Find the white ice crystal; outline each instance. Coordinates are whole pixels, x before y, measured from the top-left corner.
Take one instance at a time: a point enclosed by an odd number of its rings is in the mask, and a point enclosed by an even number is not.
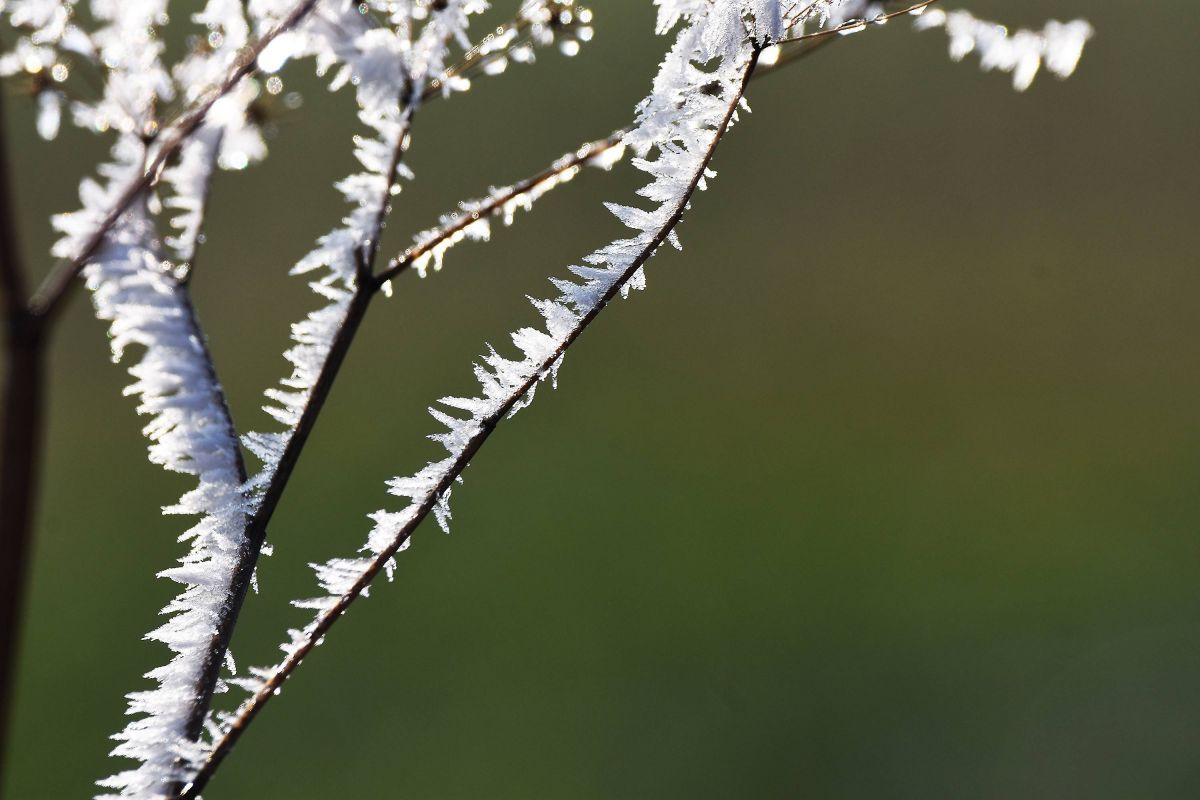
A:
[[[950,53],[953,60],[960,61],[972,52],[978,52],[983,69],[1012,73],[1014,88],[1021,92],[1029,88],[1043,64],[1053,74],[1060,78],[1067,78],[1075,72],[1086,43],[1094,34],[1093,28],[1086,21],[1078,20],[1066,23],[1050,20],[1040,32],[1021,30],[1011,33],[1003,25],[982,20],[963,10],[945,11],[941,9],[931,9],[915,23],[920,30],[942,27],[950,38]]]

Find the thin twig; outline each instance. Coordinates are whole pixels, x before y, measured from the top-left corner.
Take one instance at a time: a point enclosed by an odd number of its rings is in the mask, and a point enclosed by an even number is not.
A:
[[[372,274],[377,256],[384,226],[391,207],[392,190],[399,178],[399,173],[405,157],[413,119],[417,106],[416,87],[411,77],[407,77],[405,86],[401,94],[402,114],[400,134],[387,171],[387,184],[369,237],[362,247],[363,256],[359,263],[361,278]]]
[[[377,288],[392,280],[413,266],[416,261],[480,219],[498,214],[508,203],[532,191],[546,182],[555,180],[565,173],[583,165],[619,145],[628,130],[622,128],[609,136],[580,146],[570,157],[561,159],[540,172],[513,185],[503,192],[491,197],[471,214],[463,214],[456,220],[438,230],[431,238],[395,257],[388,263],[387,267],[374,278]]]
[[[940,0],[924,0],[904,9],[868,19],[858,19],[848,21],[834,28],[819,31],[794,37],[779,40],[774,43],[778,45],[823,39],[864,29],[869,25],[883,24],[893,19],[901,16],[918,13]]]
[[[290,435],[274,471],[269,478],[260,503],[248,526],[247,535],[255,552],[255,559],[265,537],[267,528],[325,403],[377,287],[371,276],[387,212],[391,191],[404,160],[414,111],[406,110],[403,129],[399,132],[390,167],[390,178],[381,201],[381,212],[375,223],[374,230],[357,255],[359,279],[342,323],[335,336],[298,422]],[[406,101],[412,101],[412,88]]]
[[[102,222],[75,255],[58,263],[35,292],[29,304],[30,312],[39,317],[51,317],[61,305],[74,281],[88,260],[102,243],[110,229],[140,195],[157,181],[164,166],[178,151],[182,145],[200,126],[215,103],[234,89],[242,79],[256,71],[258,57],[272,41],[301,22],[315,7],[319,0],[300,0],[284,18],[242,55],[220,85],[209,91],[205,98],[168,127],[169,132],[146,169],[124,189]]]
[[[745,68],[739,88],[688,186],[667,221],[604,295],[594,308],[578,320],[575,328],[532,374],[493,414],[481,421],[479,430],[470,440],[435,488],[426,495],[409,522],[400,529],[390,546],[376,556],[351,588],[321,615],[304,642],[289,655],[253,697],[239,709],[229,729],[216,743],[208,758],[180,800],[196,798],[206,785],[219,765],[248,727],[305,657],[400,549],[462,472],[498,425],[588,327],[662,244],[680,221],[735,113],[756,65],[760,50],[755,48]]]

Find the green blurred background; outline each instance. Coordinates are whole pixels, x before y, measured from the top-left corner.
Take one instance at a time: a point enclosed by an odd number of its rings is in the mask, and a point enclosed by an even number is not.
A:
[[[243,740],[206,797],[605,798],[1192,798],[1200,796],[1200,321],[1197,316],[1200,185],[1200,8],[1182,0],[1130,4],[1089,0],[974,0],[972,10],[1018,24],[1087,15],[1099,33],[1070,83],[1042,76],[1027,95],[1013,94],[1006,78],[948,62],[944,36],[897,24],[839,42],[820,56],[752,86],[753,113],[730,136],[714,164],[721,175],[680,229],[686,249],[651,262],[648,291],[610,309],[566,359],[560,388],[499,430],[455,492],[453,536],[423,527],[397,572],[339,626]],[[164,660],[163,648],[138,641],[173,590],[151,576],[179,555],[184,520],[158,515],[189,483],[147,464],[123,369],[109,365],[104,330],[79,297],[55,335],[47,463],[6,792],[13,798],[85,797],[117,765],[104,757],[139,675]],[[599,201],[628,200],[641,175],[625,165],[610,174],[589,171],[483,245],[461,244],[438,276],[402,280],[396,298],[374,309],[270,533],[278,554],[265,562],[233,647],[240,667],[275,660],[284,629],[304,619],[285,602],[314,590],[305,562],[352,552],[365,537],[365,513],[388,503],[382,482],[437,455],[425,407],[437,396],[471,390],[470,362],[482,345],[535,318],[523,296],[548,292],[545,277],[621,231]],[[306,95],[303,109],[282,118],[265,165],[219,178],[196,298],[241,427],[275,429],[258,407],[260,391],[283,374],[287,326],[315,303],[288,268],[344,211],[330,182],[350,171],[351,98],[324,92],[302,67],[286,83]],[[555,156],[627,122],[664,48],[643,0],[596,0],[596,39],[574,60],[551,53],[420,114],[411,161],[419,179],[404,188],[385,249],[396,248],[460,199],[536,171]],[[76,184],[102,152],[103,142],[72,131],[50,146],[33,138],[30,108],[9,98],[24,248],[40,271],[48,264],[49,214],[76,207]]]

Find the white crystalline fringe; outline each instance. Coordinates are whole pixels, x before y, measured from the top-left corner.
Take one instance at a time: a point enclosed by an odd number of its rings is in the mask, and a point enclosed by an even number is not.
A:
[[[361,118],[374,133],[374,137],[355,136],[355,154],[365,170],[342,180],[337,186],[352,208],[340,227],[319,239],[317,247],[297,263],[292,274],[305,274],[325,267],[328,272],[310,284],[313,290],[330,302],[291,327],[294,344],[283,356],[292,364],[292,374],[265,394],[272,402],[263,408],[288,429],[283,433],[248,433],[242,441],[262,463],[261,471],[251,480],[251,489],[260,490],[269,482],[306,405],[336,333],[345,318],[354,287],[359,249],[388,197],[392,154],[404,132],[398,94],[404,72],[405,38],[386,28],[372,29],[350,4],[320,7],[305,31],[292,35],[292,44],[301,49],[295,40],[304,34],[303,51],[315,55],[320,73],[334,70],[332,89],[353,82],[357,85]]]
[[[277,667],[257,671],[260,680],[289,669],[288,662],[318,636],[318,627],[338,612],[338,602],[350,599],[371,568],[382,563],[390,578],[393,567],[391,555],[408,547],[410,527],[431,511],[444,531],[449,521],[448,492],[476,447],[501,418],[513,415],[531,402],[538,382],[556,376],[565,349],[586,323],[613,296],[645,285],[641,265],[654,250],[686,202],[692,185],[714,175],[706,167],[710,149],[741,88],[752,50],[745,31],[770,28],[777,12],[761,24],[750,12],[759,5],[721,0],[692,14],[660,69],[651,96],[639,104],[636,125],[625,141],[640,155],[633,164],[653,177],[638,193],[653,203],[651,211],[610,204],[611,211],[636,232],[632,237],[615,241],[584,257],[584,264],[570,267],[574,279],[554,279],[560,294],[556,299],[532,301],[543,317],[544,329],[522,328],[511,335],[522,357],[508,360],[491,347],[475,369],[481,390],[479,396],[442,398],[442,408],[429,411],[446,429],[430,438],[446,447],[447,457],[429,464],[414,475],[388,481],[389,494],[410,500],[401,511],[380,510],[370,515],[374,525],[358,557],[334,559],[314,567],[324,596],[294,603],[317,614],[303,630],[293,631],[281,647],[286,657]],[[657,148],[657,157],[649,159],[650,149]]]
[[[179,233],[165,239],[165,244],[172,249],[176,258],[185,264],[191,261],[200,242],[204,211],[212,176],[216,169],[222,140],[222,131],[217,126],[203,125],[180,149],[178,162],[163,172],[162,180],[172,191],[164,202],[164,206],[179,211],[170,221]]]
[[[1018,92],[1029,88],[1043,63],[1050,72],[1060,78],[1070,77],[1076,69],[1087,41],[1092,37],[1094,30],[1086,21],[1078,20],[1066,23],[1050,20],[1040,32],[1021,30],[1011,33],[1002,25],[978,19],[966,11],[931,9],[918,19],[916,24],[919,30],[944,27],[950,39],[950,55],[957,62],[973,52],[978,52],[983,70],[998,70],[1012,74],[1014,87]]]
[[[141,359],[129,371],[136,381],[125,392],[139,397],[138,413],[152,416],[143,433],[150,439],[149,460],[171,471],[195,476],[198,484],[163,512],[201,517],[180,539],[191,541],[190,552],[174,567],[159,574],[186,587],[162,612],[170,618],[146,637],[164,643],[174,654],[170,662],[146,674],[157,684],[153,689],[130,694],[128,713],[136,717],[114,738],[119,742],[112,755],[137,760],[141,764],[101,781],[100,785],[117,792],[104,798],[162,798],[173,782],[184,779],[205,748],[187,736],[188,715],[203,671],[217,619],[230,593],[230,585],[242,546],[247,508],[242,494],[236,442],[208,357],[183,294],[170,268],[154,252],[155,231],[143,205],[137,206],[118,224],[83,272],[99,318],[109,321],[113,360],[121,359],[129,345],[144,347]],[[93,213],[104,213],[128,180],[140,171],[144,152],[137,137],[125,136],[118,141],[106,187],[94,182],[85,187],[84,202]]]

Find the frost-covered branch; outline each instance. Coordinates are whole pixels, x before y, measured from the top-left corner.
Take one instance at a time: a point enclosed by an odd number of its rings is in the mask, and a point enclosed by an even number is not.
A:
[[[82,270],[87,261],[103,243],[108,232],[134,203],[158,178],[162,170],[183,144],[203,123],[214,106],[237,88],[243,78],[255,71],[257,59],[273,41],[299,24],[317,5],[318,0],[300,0],[277,24],[261,36],[253,45],[239,52],[220,83],[206,92],[201,99],[170,126],[157,142],[153,157],[149,159],[146,168],[136,175],[117,193],[107,211],[86,230],[81,229],[71,232],[74,249],[59,262],[37,289],[30,301],[31,310],[39,316],[49,316],[58,308],[72,283]]]
[[[250,483],[256,498],[249,530],[251,541],[263,541],[271,519],[327,399],[375,293],[389,279],[373,276],[380,238],[392,197],[399,190],[398,178],[412,176],[403,165],[413,114],[434,85],[443,86],[435,95],[442,96],[455,81],[450,67],[445,66],[446,45],[454,38],[463,42],[468,18],[484,9],[481,2],[458,2],[438,11],[412,46],[395,39],[389,47],[401,57],[394,67],[382,68],[374,52],[372,65],[348,63],[366,113],[363,120],[376,129],[376,139],[358,139],[356,154],[366,170],[347,179],[338,186],[354,209],[338,229],[322,238],[316,249],[299,261],[292,273],[301,275],[324,267],[329,272],[309,285],[330,302],[292,327],[295,345],[284,354],[293,367],[292,374],[267,392],[269,413],[287,427],[283,432],[251,432],[242,440],[263,464]],[[379,121],[399,113],[401,127],[380,126]],[[354,20],[340,20],[335,27],[343,38]],[[406,87],[398,103],[394,93],[397,84]],[[378,42],[386,35],[376,29],[368,34]],[[475,45],[470,52],[484,51],[485,46]]]
[[[101,785],[119,792],[111,797],[161,798],[188,773],[201,748],[198,742],[213,688],[206,676],[215,675],[228,651],[213,644],[231,610],[227,600],[244,540],[247,507],[242,488],[246,477],[230,415],[186,289],[154,247],[158,236],[142,202],[125,214],[85,266],[84,275],[99,318],[109,321],[113,360],[120,359],[131,345],[145,348],[140,361],[129,370],[135,381],[125,392],[139,396],[138,412],[153,417],[143,430],[150,441],[150,460],[170,471],[193,475],[199,483],[164,512],[201,517],[180,539],[192,541],[190,551],[177,566],[159,574],[185,586],[183,592],[164,609],[170,620],[146,637],[166,644],[174,654],[169,663],[146,674],[157,683],[155,688],[130,694],[129,712],[136,716],[119,735],[114,755],[139,760],[139,765],[102,781]],[[110,175],[115,187],[142,170],[144,149],[136,136],[121,137],[113,161],[127,173]]]
[[[530,210],[535,202],[547,193],[574,178],[583,167],[589,166],[607,170],[623,157],[625,149],[622,140],[629,131],[621,130],[605,138],[590,142],[565,155],[537,174],[510,186],[492,189],[486,198],[460,202],[459,210],[442,216],[440,226],[420,233],[415,238],[414,245],[392,259],[375,280],[380,285],[385,285],[410,268],[415,268],[423,278],[431,266],[436,271],[441,269],[445,252],[465,239],[487,241],[490,237],[492,217],[501,217],[505,225],[511,225],[518,209]]]
[[[695,191],[715,174],[707,168],[722,137],[732,123],[760,51],[765,35],[748,37],[742,6],[731,3],[695,11],[664,64],[651,95],[639,108],[638,124],[624,139],[643,156],[634,163],[655,178],[639,193],[657,204],[652,212],[625,206],[609,206],[615,215],[636,232],[634,237],[616,241],[584,258],[587,265],[570,268],[582,282],[555,280],[562,294],[554,301],[534,301],[545,320],[546,330],[522,328],[512,338],[525,357],[514,362],[491,350],[476,370],[483,392],[476,398],[446,398],[443,404],[470,414],[466,420],[430,410],[449,430],[432,438],[444,445],[449,455],[413,476],[388,482],[392,494],[410,499],[409,507],[399,512],[378,511],[371,516],[375,523],[361,558],[335,559],[315,567],[326,596],[296,603],[317,612],[313,621],[284,644],[285,659],[273,669],[251,671],[258,690],[227,722],[227,727],[184,797],[196,797],[243,732],[309,652],[381,570],[392,573],[394,556],[408,545],[413,530],[432,512],[444,528],[449,520],[449,490],[501,420],[530,404],[538,382],[555,375],[566,351],[614,297],[644,285],[642,267],[666,240],[678,245],[673,233]],[[753,16],[751,32],[773,30],[770,17]],[[718,62],[712,71],[701,70],[696,63]],[[657,147],[658,158],[646,160],[650,147]]]
[[[210,0],[196,20],[205,25],[210,46],[177,65],[174,82],[162,62],[163,46],[154,28],[165,19],[165,0],[98,5],[92,9],[99,27],[89,39],[108,72],[104,93],[98,102],[73,107],[76,124],[119,133],[111,161],[99,167],[100,180],[86,179],[81,186],[82,211],[56,216],[53,224],[65,235],[55,246],[55,253],[87,252],[80,263],[99,318],[109,321],[114,359],[119,359],[130,343],[144,348],[143,358],[130,371],[137,380],[126,392],[140,396],[139,412],[154,416],[143,432],[151,439],[150,460],[169,470],[195,476],[200,484],[164,512],[202,516],[182,538],[193,543],[179,566],[159,574],[184,585],[184,591],[163,610],[171,619],[146,637],[165,643],[174,654],[169,663],[146,674],[157,687],[129,695],[129,713],[135,717],[116,738],[115,754],[141,763],[100,782],[118,797],[157,798],[171,795],[193,767],[223,662],[232,663],[227,644],[242,602],[235,589],[246,544],[246,474],[231,417],[187,290],[185,269],[164,259],[151,209],[157,199],[129,189],[166,162],[163,145],[156,147],[159,103],[174,99],[178,85],[186,101],[205,111],[177,129],[174,140],[182,158],[166,170],[166,182],[173,192],[167,203],[183,210],[181,235],[170,242],[184,259],[193,257],[212,170],[224,159],[261,156],[261,141],[246,116],[252,93],[228,75],[232,63],[244,70],[249,27],[237,2]],[[76,249],[102,231],[100,245]],[[231,81],[212,90],[210,80]],[[118,213],[126,197],[132,202]]]
[[[201,27],[181,60],[167,66],[166,0],[0,0],[0,15],[18,32],[15,46],[0,53],[0,76],[24,75],[38,104],[38,132],[50,139],[63,121],[116,137],[111,158],[80,186],[82,210],[54,218],[61,261],[29,300],[10,233],[12,210],[0,187],[0,272],[10,370],[20,381],[6,387],[2,524],[28,513],[32,484],[11,477],[34,469],[35,448],[13,460],[8,453],[23,423],[36,432],[41,342],[75,278],[82,272],[100,318],[109,322],[115,359],[132,344],[145,351],[131,371],[140,412],[149,415],[150,461],[198,481],[167,513],[198,515],[186,557],[162,574],[185,587],[165,610],[168,622],[147,636],[171,648],[171,662],[148,673],[155,687],[128,695],[131,715],[114,752],[141,763],[102,782],[120,797],[160,800],[196,797],[247,727],[329,629],[382,571],[391,579],[396,557],[429,514],[448,531],[450,490],[499,423],[530,404],[541,381],[555,379],[566,352],[612,300],[644,286],[643,266],[665,241],[680,246],[674,229],[708,179],[714,151],[735,119],[749,80],[793,62],[840,38],[911,13],[920,29],[945,28],[955,60],[978,51],[984,68],[1010,72],[1018,89],[1026,89],[1042,65],[1061,78],[1073,73],[1092,28],[1080,21],[1013,33],[961,11],[926,10],[935,0],[656,0],[658,32],[678,35],[631,127],[578,148],[529,178],[464,203],[377,271],[383,230],[404,178],[414,118],[422,102],[468,90],[473,80],[534,59],[534,48],[553,45],[569,56],[592,37],[591,11],[570,0],[528,0],[506,24],[473,44],[466,36],[469,20],[489,7],[485,0],[206,0],[191,18]],[[314,565],[323,595],[295,604],[314,613],[307,627],[290,632],[281,663],[222,681],[234,626],[253,580],[269,524],[373,298],[405,271],[439,270],[447,250],[465,239],[488,240],[496,219],[505,222],[590,166],[610,168],[629,150],[652,180],[639,191],[652,207],[608,206],[635,233],[592,252],[561,281],[555,299],[534,301],[543,323],[511,335],[519,354],[511,360],[490,347],[474,370],[481,385],[476,397],[443,399],[431,413],[446,429],[432,437],[447,455],[387,484],[390,493],[407,501],[399,510],[378,510],[359,554]],[[351,85],[365,132],[353,140],[360,168],[336,185],[350,206],[345,218],[294,266],[324,303],[292,328],[291,374],[265,394],[282,430],[238,437],[187,289],[216,169],[240,169],[266,156],[255,71],[269,76],[262,85],[270,95],[282,91],[281,67],[298,58],[312,58],[333,89]],[[211,713],[212,697],[231,683],[252,693],[233,714]],[[248,479],[238,441],[262,463]],[[96,81],[89,92],[77,92],[75,73]],[[36,358],[14,358],[30,343]],[[19,583],[3,575],[7,597]]]

